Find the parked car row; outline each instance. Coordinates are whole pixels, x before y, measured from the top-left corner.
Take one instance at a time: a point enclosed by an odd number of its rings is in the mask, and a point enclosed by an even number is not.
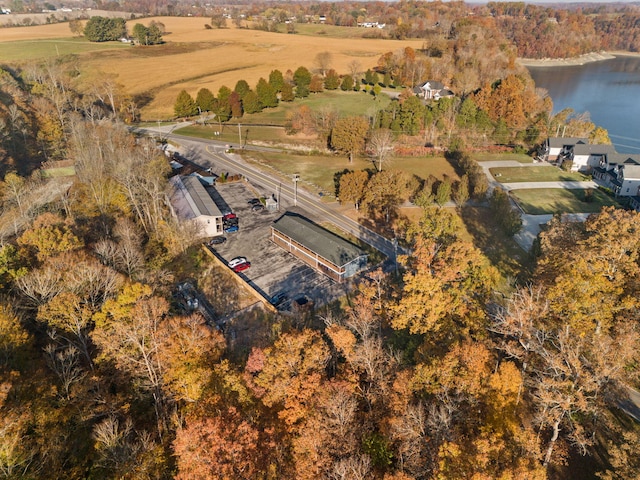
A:
[[[236,257],[228,262],[229,269],[230,267],[234,272],[238,273],[246,270],[250,268],[251,264],[246,257]]]
[[[223,215],[223,231],[226,233],[233,233],[239,231],[239,223],[237,215],[231,212],[230,212]]]

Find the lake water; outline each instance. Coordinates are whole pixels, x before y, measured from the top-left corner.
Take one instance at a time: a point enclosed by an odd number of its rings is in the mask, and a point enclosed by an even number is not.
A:
[[[576,113],[589,112],[592,122],[608,130],[610,137],[618,152],[640,154],[640,57],[628,56],[617,56],[616,58],[577,66],[545,67],[528,67],[536,86],[547,89],[553,101],[554,114],[566,108],[572,108]]]

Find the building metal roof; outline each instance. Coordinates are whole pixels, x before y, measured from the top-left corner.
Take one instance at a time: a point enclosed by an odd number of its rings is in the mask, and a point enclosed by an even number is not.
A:
[[[342,267],[362,256],[367,255],[360,248],[310,221],[302,216],[288,212],[274,222],[273,228],[335,265]]]
[[[176,208],[184,217],[191,218],[202,216],[222,217],[222,213],[216,205],[198,178],[194,176],[173,176],[170,180],[175,190],[172,200],[176,203],[181,204]],[[188,206],[191,211],[191,216],[186,211]]]

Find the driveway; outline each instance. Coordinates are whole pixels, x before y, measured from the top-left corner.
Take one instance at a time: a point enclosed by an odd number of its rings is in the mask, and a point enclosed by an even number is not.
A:
[[[507,167],[520,167],[525,168],[535,166],[541,166],[541,163],[522,163],[510,160],[504,161],[494,161],[478,162],[487,177],[489,185],[489,195],[494,188],[498,187],[508,191],[520,189],[549,189],[553,188],[576,189],[597,188],[597,183],[590,181],[585,181],[527,182],[501,183],[494,178],[490,172],[490,168]],[[542,226],[549,222],[554,216],[550,214],[540,215],[534,215],[526,214],[521,211],[521,216],[523,224],[521,231],[513,237],[517,243],[526,251],[530,251],[536,238],[542,229]],[[585,213],[578,213],[576,214],[563,214],[563,218],[567,221],[584,221],[591,214]],[[517,207],[519,206],[512,200],[513,205]]]

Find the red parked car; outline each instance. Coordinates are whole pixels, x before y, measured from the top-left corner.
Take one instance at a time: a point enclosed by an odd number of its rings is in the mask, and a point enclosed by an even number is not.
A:
[[[250,262],[243,262],[245,263],[241,263],[233,267],[233,271],[237,273],[247,270],[251,266]]]

